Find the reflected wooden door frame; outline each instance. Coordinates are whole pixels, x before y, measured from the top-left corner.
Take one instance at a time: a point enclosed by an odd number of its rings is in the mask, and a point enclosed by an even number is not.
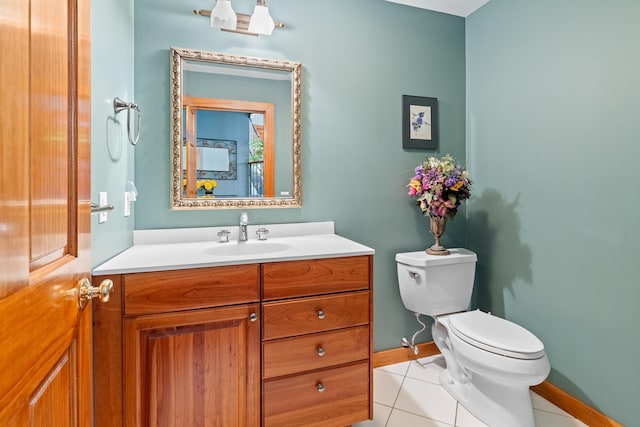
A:
[[[264,169],[263,174],[264,184],[264,197],[275,197],[275,191],[274,168],[275,158],[274,147],[275,109],[273,103],[265,103],[259,102],[197,97],[183,96],[183,108],[190,108],[192,111],[205,110],[235,112],[256,113],[264,115]]]

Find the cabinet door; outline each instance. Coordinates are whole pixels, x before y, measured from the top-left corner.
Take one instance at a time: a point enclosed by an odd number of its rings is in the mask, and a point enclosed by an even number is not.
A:
[[[125,320],[125,426],[159,426],[254,427],[259,425],[260,391],[260,367],[259,304],[250,304],[230,307],[135,317]]]

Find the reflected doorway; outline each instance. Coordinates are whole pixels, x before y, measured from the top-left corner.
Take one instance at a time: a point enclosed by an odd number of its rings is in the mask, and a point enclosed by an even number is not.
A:
[[[199,98],[183,96],[184,127],[183,146],[181,152],[182,159],[183,185],[182,196],[188,198],[261,198],[274,196],[274,104],[207,98]]]

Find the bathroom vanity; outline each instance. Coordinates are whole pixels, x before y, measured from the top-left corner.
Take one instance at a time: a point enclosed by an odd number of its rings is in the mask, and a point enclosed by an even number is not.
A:
[[[95,426],[278,426],[346,426],[372,417],[372,284],[373,250],[334,234],[333,223],[315,223],[307,227],[272,225],[267,241],[235,242],[233,230],[228,243],[216,243],[218,228],[174,231],[143,232],[133,247],[94,270],[94,282],[109,279],[115,284],[112,299],[106,304],[94,305]]]

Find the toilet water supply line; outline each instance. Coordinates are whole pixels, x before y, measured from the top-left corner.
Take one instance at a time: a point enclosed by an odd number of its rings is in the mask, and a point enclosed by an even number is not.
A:
[[[423,327],[414,334],[410,342],[406,337],[403,337],[401,341],[403,347],[411,348],[416,356],[418,355],[419,349],[417,345],[415,345],[415,340],[418,335],[426,329],[426,325],[420,320],[420,313],[416,312],[414,314],[418,323]]]

